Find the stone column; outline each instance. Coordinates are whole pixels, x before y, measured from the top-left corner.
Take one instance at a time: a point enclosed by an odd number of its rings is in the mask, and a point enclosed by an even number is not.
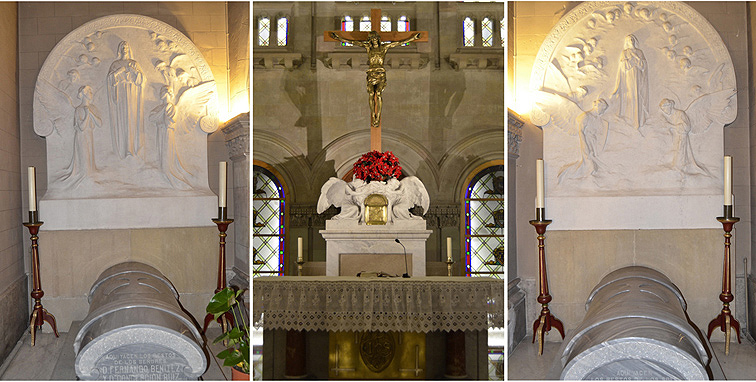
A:
[[[249,286],[249,276],[248,272],[249,266],[250,241],[249,235],[250,227],[249,222],[250,198],[249,185],[250,163],[250,150],[249,137],[250,133],[249,120],[250,113],[244,113],[230,120],[222,128],[230,158],[233,164],[233,189],[234,203],[233,207],[234,215],[234,259],[231,263],[233,275],[229,283],[245,288]]]

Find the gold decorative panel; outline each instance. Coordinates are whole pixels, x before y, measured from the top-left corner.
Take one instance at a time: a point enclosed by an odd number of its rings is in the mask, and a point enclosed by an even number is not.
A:
[[[387,332],[370,331],[366,332],[329,332],[329,379],[410,379],[421,380],[425,379],[425,334],[414,332]]]
[[[385,225],[387,222],[387,210],[388,200],[384,195],[378,194],[372,194],[367,196],[364,203],[365,205],[365,221],[367,225]]]

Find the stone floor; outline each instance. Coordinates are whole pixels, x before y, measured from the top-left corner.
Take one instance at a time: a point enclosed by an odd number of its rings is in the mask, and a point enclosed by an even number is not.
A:
[[[545,380],[559,349],[561,342],[546,342],[542,356],[537,356],[538,349],[537,344],[531,344],[529,338],[519,344],[508,360],[508,380]],[[715,356],[728,380],[756,380],[756,346],[744,339],[741,344],[735,343],[730,345],[730,354],[725,356],[724,351],[725,346],[724,342],[716,342],[712,343]]]
[[[36,344],[32,348],[30,334],[26,333],[17,344],[13,351],[0,368],[0,380],[76,380],[74,365],[75,356],[73,346],[76,332],[60,333],[60,337],[56,338],[52,333],[37,333]],[[222,367],[222,361],[211,355],[207,370],[201,379],[206,381],[211,380],[231,380],[231,367]],[[211,326],[208,330],[207,336],[209,348],[208,353],[214,355],[222,350],[222,344],[212,344],[213,339],[220,335],[220,328]]]

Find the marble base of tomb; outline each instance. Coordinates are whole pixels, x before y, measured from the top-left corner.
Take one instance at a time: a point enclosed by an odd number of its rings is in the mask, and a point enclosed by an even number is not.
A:
[[[284,361],[287,352],[287,332],[298,331],[306,338],[304,346],[306,377],[320,379],[358,377],[356,368],[369,367],[351,357],[355,364],[347,364],[345,348],[336,349],[340,336],[362,337],[373,335],[365,333],[389,333],[396,338],[406,335],[422,335],[426,339],[395,353],[405,355],[409,366],[404,365],[401,360],[378,362],[387,369],[393,367],[396,373],[389,376],[393,379],[443,379],[453,377],[455,373],[474,379],[485,379],[487,375],[487,328],[504,326],[505,286],[504,281],[483,277],[478,278],[460,277],[382,278],[289,276],[285,277],[256,277],[253,298],[253,325],[263,329],[263,375],[275,379],[285,378],[288,368]],[[455,370],[448,369],[449,359],[454,359]],[[450,331],[455,338],[449,342]],[[402,345],[395,338],[394,345]],[[463,349],[462,355],[454,349]]]
[[[122,229],[140,228],[195,227],[212,226],[211,217],[217,216],[217,196],[208,191],[207,195],[160,197],[71,199],[40,199],[40,219],[45,222],[44,230],[50,231],[61,230]],[[192,208],[185,208],[191,204]]]
[[[409,274],[414,277],[422,277],[426,275],[425,265],[426,261],[425,251],[426,241],[432,231],[426,229],[426,222],[420,219],[415,220],[402,220],[384,225],[370,225],[360,224],[355,220],[326,220],[326,229],[319,231],[326,241],[326,276],[353,276],[362,271],[377,272],[383,272],[400,275],[405,273],[404,248],[394,240],[399,239],[406,249]]]

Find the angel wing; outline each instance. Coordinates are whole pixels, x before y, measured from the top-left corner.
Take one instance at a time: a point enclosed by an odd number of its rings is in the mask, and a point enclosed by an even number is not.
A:
[[[691,122],[691,133],[695,134],[702,133],[708,130],[715,122],[723,125],[734,121],[737,113],[736,98],[736,89],[726,89],[705,94],[691,102],[691,103],[685,111]]]
[[[322,213],[332,205],[339,207],[348,199],[347,190],[348,186],[346,182],[341,179],[332,176],[321,188],[321,193],[317,205],[317,212]]]
[[[576,122],[576,118],[585,112],[573,101],[563,96],[543,91],[537,91],[535,98],[535,105],[548,115],[550,116],[549,122],[542,124],[544,125],[550,122],[563,130],[571,136],[577,135],[579,128]]]
[[[423,208],[423,214],[427,213],[429,205],[429,196],[423,183],[416,176],[411,176],[405,178],[400,181],[400,186],[404,196],[408,198],[408,201],[411,206],[418,205]]]
[[[186,130],[183,131],[190,131],[199,125],[202,130],[208,133],[215,131],[218,126],[218,119],[217,115],[218,107],[216,81],[207,81],[190,88],[177,95],[178,100],[174,103],[177,111],[176,120],[177,125]]]
[[[36,84],[35,91],[34,113],[35,117],[34,122],[34,129],[37,134],[43,136],[47,136],[58,130],[72,127],[75,107],[72,100],[67,94],[56,87],[45,79],[39,78]]]

